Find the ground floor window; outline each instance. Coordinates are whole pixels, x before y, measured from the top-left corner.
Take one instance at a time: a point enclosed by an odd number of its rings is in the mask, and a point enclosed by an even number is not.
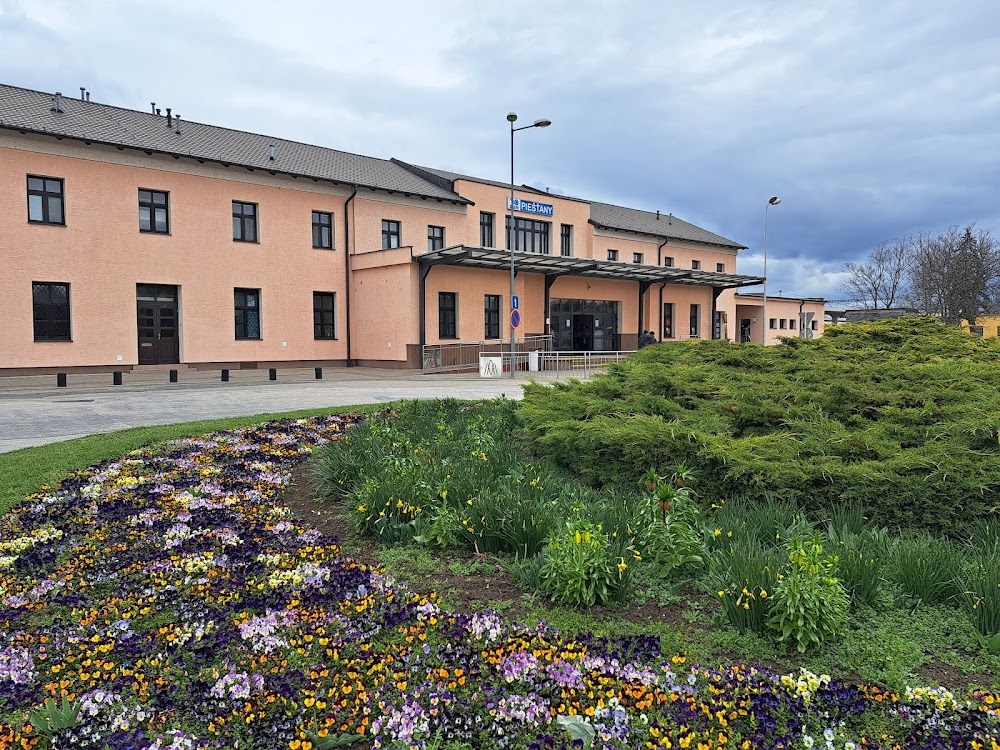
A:
[[[239,340],[261,340],[260,311],[260,289],[246,289],[236,288],[234,292],[235,324],[235,337]]]
[[[439,338],[446,339],[452,339],[457,338],[457,293],[451,292],[439,292]]]
[[[695,339],[700,338],[700,304],[690,304],[690,337]]]
[[[70,341],[70,308],[68,283],[33,282],[32,289],[34,336],[34,341]]]
[[[484,302],[484,340],[500,339],[500,295],[485,295]]]
[[[336,295],[332,292],[313,292],[314,323],[314,339],[330,340],[336,339],[335,317],[336,305]]]
[[[550,327],[553,349],[560,351],[615,351],[619,349],[619,324],[621,303],[616,301],[566,299],[551,299],[550,304]]]
[[[663,306],[662,331],[662,338],[666,339],[675,338],[674,325],[674,303],[664,303]]]

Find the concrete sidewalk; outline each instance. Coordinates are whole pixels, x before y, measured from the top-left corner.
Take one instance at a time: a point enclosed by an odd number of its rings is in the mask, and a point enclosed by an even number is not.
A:
[[[111,386],[111,374],[70,376],[69,387],[56,388],[54,375],[47,382],[7,383],[0,391],[0,452],[133,427],[337,406],[383,403],[406,399],[445,398],[473,399],[501,397],[520,399],[523,385],[533,379],[541,381],[556,379],[545,373],[532,373],[533,378],[521,374],[513,379],[482,379],[477,374],[435,375],[364,368],[338,370],[326,369],[322,380],[315,380],[312,370],[279,370],[277,381],[267,381],[268,371],[232,371],[230,382],[220,382],[218,373],[193,375],[176,384],[167,383],[167,373],[146,373],[127,378],[122,386]]]

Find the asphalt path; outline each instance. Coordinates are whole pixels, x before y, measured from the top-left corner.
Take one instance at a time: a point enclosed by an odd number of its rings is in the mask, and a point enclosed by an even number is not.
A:
[[[528,377],[485,379],[476,374],[430,375],[367,370],[363,372],[342,373],[320,380],[301,378],[291,382],[257,380],[246,382],[207,381],[169,384],[163,382],[110,385],[83,385],[65,388],[47,387],[43,388],[21,387],[0,389],[0,453],[90,435],[134,427],[178,423],[198,420],[328,407],[382,403],[408,399],[454,398],[471,399],[506,397],[519,400]]]

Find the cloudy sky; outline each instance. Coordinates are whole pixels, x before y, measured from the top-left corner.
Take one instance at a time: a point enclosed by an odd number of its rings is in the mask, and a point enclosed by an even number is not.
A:
[[[393,158],[504,180],[509,171],[508,111],[517,111],[523,123],[547,116],[554,126],[518,135],[516,180],[558,192],[674,214],[750,247],[739,260],[740,273],[761,273],[764,207],[771,194],[783,200],[768,216],[768,292],[841,298],[842,263],[860,259],[879,241],[971,222],[1000,233],[1000,5],[993,0],[825,1],[538,0],[534,2],[253,0],[0,0],[0,80],[13,85],[72,94],[83,84],[99,102],[146,110],[152,100],[192,120],[280,136],[380,157]]]

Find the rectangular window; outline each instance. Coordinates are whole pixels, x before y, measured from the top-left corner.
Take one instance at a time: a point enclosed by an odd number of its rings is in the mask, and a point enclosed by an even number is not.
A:
[[[236,288],[234,292],[235,326],[235,339],[240,340],[261,340],[260,297],[260,289],[244,289]]]
[[[663,303],[663,319],[662,328],[663,326],[662,338],[664,339],[675,338],[673,322],[674,316],[674,303]]]
[[[169,234],[168,202],[168,192],[143,189],[139,189],[138,194],[139,216],[139,231],[145,233]]]
[[[332,340],[337,338],[335,324],[336,302],[336,295],[332,292],[313,292],[314,325],[314,338],[318,340]]]
[[[818,324],[816,320],[813,320],[810,322],[811,326],[811,330],[816,331],[814,330],[818,330]],[[998,327],[998,337],[1000,337],[1000,327]]]
[[[769,328],[772,329],[776,329],[777,327],[777,320],[774,318],[770,318],[769,321]]]
[[[695,339],[700,338],[700,304],[690,304],[690,337]]]
[[[550,223],[515,217],[516,239],[515,250],[523,252],[548,255],[550,251],[549,239],[550,235]],[[511,248],[511,239],[510,216],[506,220],[507,248]]]
[[[691,267],[693,270],[697,270],[701,269],[701,261],[699,260],[692,260],[692,264]]]
[[[787,326],[787,322],[786,319],[780,319],[779,322],[779,328],[783,330],[784,328],[785,330]]]
[[[618,249],[607,249],[607,257],[608,261],[618,261]]]
[[[439,292],[439,338],[444,339],[453,339],[457,338],[457,293],[451,292]]]
[[[32,282],[32,291],[34,335],[34,341],[71,341],[70,328],[69,283]]]
[[[796,330],[796,320],[792,319],[789,319],[789,329],[792,330]]]
[[[257,204],[232,201],[233,241],[250,242],[258,242],[257,219]]]
[[[325,249],[333,249],[333,216],[330,212],[312,211],[312,242],[314,248]]]
[[[568,224],[561,224],[560,233],[560,237],[561,257],[572,257],[572,234],[573,226]]]
[[[633,264],[643,264],[643,253],[633,253]]]
[[[495,247],[495,235],[494,231],[495,223],[495,214],[481,211],[480,216],[480,247],[489,248]]]
[[[981,326],[970,326],[969,330],[971,334],[981,337],[983,337],[984,333],[984,328]]]
[[[401,225],[399,221],[389,220],[382,220],[382,250],[397,248],[401,246]]]
[[[500,295],[485,295],[484,300],[485,325],[484,326],[484,340],[500,339]]]
[[[716,271],[721,273],[726,271],[725,263],[717,263],[716,266]]]
[[[27,182],[28,222],[55,225],[65,225],[64,204],[64,184],[63,179],[57,178],[28,175]]]
[[[674,258],[672,257],[665,257],[663,261],[663,265],[666,267],[673,267],[674,265]]]
[[[438,226],[430,226],[429,224],[427,237],[428,241],[428,252],[442,249],[445,244],[445,228]]]

